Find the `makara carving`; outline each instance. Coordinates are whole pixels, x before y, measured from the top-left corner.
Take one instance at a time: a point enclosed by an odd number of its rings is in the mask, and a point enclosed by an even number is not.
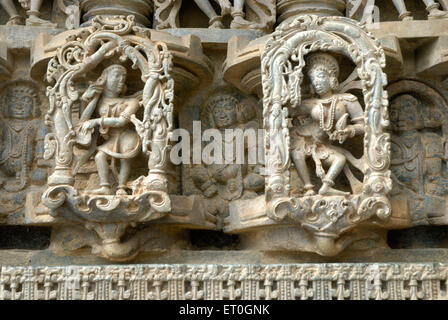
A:
[[[173,94],[174,83],[170,75],[171,57],[165,44],[149,41],[144,30],[136,26],[132,17],[98,17],[93,20],[93,26],[68,38],[66,44],[58,50],[56,56],[48,63],[47,80],[51,84],[46,91],[51,105],[45,118],[52,131],[46,137],[46,159],[54,158],[54,170],[48,181],[48,188],[42,196],[43,203],[51,209],[52,215],[59,216],[83,223],[89,228],[97,231],[102,240],[102,254],[112,259],[127,259],[136,254],[136,247],[122,253],[119,241],[128,226],[137,222],[157,219],[171,210],[171,205],[165,172],[169,147],[168,140],[172,130]],[[140,72],[140,80],[144,85],[143,90],[126,96],[127,68],[123,64],[132,61],[131,68]],[[149,156],[148,165],[141,176],[136,176],[137,170],[131,170],[133,160],[141,154]],[[84,91],[79,84],[95,69],[99,73]]]

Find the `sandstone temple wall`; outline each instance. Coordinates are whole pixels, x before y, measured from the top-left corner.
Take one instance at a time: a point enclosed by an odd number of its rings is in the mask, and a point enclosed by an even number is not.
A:
[[[302,0],[19,0],[2,0],[0,13],[0,300],[127,300],[215,299],[342,300],[448,300],[448,1]]]

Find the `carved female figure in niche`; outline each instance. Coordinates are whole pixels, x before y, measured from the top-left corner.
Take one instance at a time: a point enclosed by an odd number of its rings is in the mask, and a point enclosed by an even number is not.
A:
[[[95,158],[101,188],[87,192],[96,195],[113,195],[112,184],[109,178],[109,160],[111,160],[112,171],[118,182],[117,195],[126,195],[127,184],[131,169],[131,159],[135,158],[141,151],[141,140],[131,122],[131,116],[135,114],[139,107],[139,99],[130,97],[121,97],[127,89],[125,85],[127,73],[126,68],[115,63],[104,70],[98,80],[91,84],[82,97],[87,104],[80,117],[80,125],[77,136],[77,142],[82,145],[96,144],[96,138],[92,138],[92,133],[96,132],[100,134],[104,142],[95,148],[96,153]],[[116,160],[120,161],[120,167],[117,171]],[[97,118],[90,119],[93,114]],[[98,127],[98,131],[93,130]]]
[[[336,140],[340,145],[347,139],[364,133],[364,112],[356,97],[350,94],[337,94],[338,86],[339,66],[337,60],[331,55],[324,53],[315,53],[308,56],[306,60],[307,72],[314,90],[318,97],[303,101],[301,106],[297,110],[301,116],[306,116],[301,126],[294,126],[292,137],[292,147],[291,156],[300,177],[305,185],[306,195],[315,195],[314,186],[311,181],[308,167],[305,159],[311,156],[315,163],[317,176],[322,180],[322,186],[319,191],[319,195],[347,195],[349,194],[333,188],[334,182],[346,165],[348,151],[336,146],[331,143]],[[325,164],[328,168],[327,172],[323,169]]]
[[[43,148],[43,140],[46,133],[45,126],[37,119],[33,119],[39,116],[39,110],[37,106],[38,101],[37,94],[34,89],[27,85],[23,84],[17,84],[8,88],[4,98],[4,115],[6,119],[0,121],[1,122],[0,173],[0,187],[2,184],[5,190],[13,192],[19,191],[27,187],[31,175],[36,182],[40,182],[44,181],[46,177],[46,173],[42,170],[36,169],[31,173],[30,170],[35,159],[38,163],[40,158],[42,158]]]
[[[192,178],[195,184],[203,193],[207,197],[212,197],[218,193],[225,200],[230,201],[244,196],[249,197],[256,195],[256,192],[262,191],[264,187],[264,178],[256,172],[256,166],[252,165],[231,163],[232,164],[212,164],[208,166],[197,166],[192,169]],[[255,106],[248,103],[240,102],[235,96],[224,94],[210,98],[206,104],[206,108],[205,112],[209,120],[211,127],[222,131],[222,136],[225,137],[225,129],[257,129],[259,126],[256,118],[256,114]],[[230,144],[232,148],[237,147],[234,139],[227,141],[224,138],[223,145],[223,152],[226,153],[226,144]],[[234,157],[236,153],[234,148]]]

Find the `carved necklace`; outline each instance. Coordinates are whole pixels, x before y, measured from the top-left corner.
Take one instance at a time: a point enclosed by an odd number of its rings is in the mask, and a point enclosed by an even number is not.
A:
[[[323,131],[328,132],[333,128],[334,121],[335,117],[336,106],[338,99],[337,95],[335,98],[330,98],[326,100],[319,103],[319,107],[320,115],[319,113],[320,119],[320,127]],[[327,103],[331,102],[329,113],[328,125],[326,122],[325,119],[325,109],[327,108],[324,108],[323,104],[329,104]]]

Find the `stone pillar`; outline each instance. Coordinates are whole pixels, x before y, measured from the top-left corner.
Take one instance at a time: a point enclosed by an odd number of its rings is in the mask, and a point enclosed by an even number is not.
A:
[[[128,0],[124,1],[118,0],[81,0],[80,5],[82,13],[82,26],[88,25],[93,18],[98,15],[112,16],[117,15],[134,15],[136,23],[139,25],[147,27],[151,27],[151,22],[150,17],[152,16],[154,4],[153,5],[153,0]]]
[[[345,0],[277,0],[277,11],[279,16],[277,22],[280,23],[286,20],[292,19],[297,16],[306,14],[310,14],[320,16],[342,16],[345,9]]]

